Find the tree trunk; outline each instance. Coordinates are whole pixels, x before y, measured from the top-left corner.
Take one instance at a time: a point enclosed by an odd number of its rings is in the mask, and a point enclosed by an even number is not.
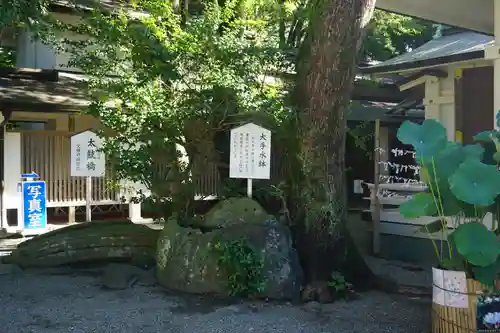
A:
[[[302,150],[301,155],[305,180],[299,197],[302,198],[303,216],[302,240],[297,240],[308,283],[313,289],[326,284],[320,282],[328,281],[333,270],[341,271],[349,279],[359,278],[359,274],[371,274],[368,268],[357,251],[347,230],[346,223],[347,202],[346,198],[344,161],[346,126],[346,109],[350,102],[350,98],[357,67],[357,57],[364,34],[364,28],[372,16],[376,0],[315,0],[310,4],[313,10],[309,28],[299,56],[297,90],[295,94],[301,114],[301,130]],[[316,290],[318,294],[324,291]]]

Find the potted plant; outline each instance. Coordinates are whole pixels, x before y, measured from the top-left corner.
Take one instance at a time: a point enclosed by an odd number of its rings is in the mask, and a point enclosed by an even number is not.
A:
[[[425,120],[421,125],[407,121],[402,124],[398,131],[398,139],[404,144],[412,145],[416,153],[416,160],[420,167],[421,180],[427,184],[427,191],[417,194],[400,207],[400,213],[407,218],[415,218],[427,216],[437,217],[434,221],[421,228],[429,234],[442,233],[444,237],[439,240],[432,240],[440,265],[434,269],[434,277],[438,276],[443,280],[441,284],[434,283],[434,310],[438,313],[433,322],[433,332],[476,332],[482,319],[476,317],[477,294],[484,294],[484,290],[494,291],[494,286],[500,274],[500,241],[498,237],[499,231],[497,222],[500,210],[500,172],[497,165],[484,163],[485,149],[479,144],[465,145],[447,140],[446,129],[436,120]],[[477,134],[476,140],[491,140],[497,148],[492,160],[500,163],[500,132],[491,131]],[[491,226],[487,227],[484,222],[487,217],[491,219]],[[464,281],[460,283],[460,274],[464,275]],[[446,279],[447,275],[455,277]],[[457,304],[452,304],[452,298]]]

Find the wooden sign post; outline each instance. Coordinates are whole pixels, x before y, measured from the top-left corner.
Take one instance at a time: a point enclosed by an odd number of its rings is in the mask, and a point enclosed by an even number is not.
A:
[[[102,139],[97,136],[94,132],[89,130],[73,135],[71,138],[71,176],[76,177],[86,177],[86,193],[85,197],[86,207],[86,222],[91,222],[92,185],[92,177],[103,177],[105,174],[105,156],[101,151],[103,144]]]

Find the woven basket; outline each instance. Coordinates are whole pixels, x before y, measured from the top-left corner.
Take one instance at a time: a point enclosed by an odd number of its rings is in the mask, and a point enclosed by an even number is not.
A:
[[[432,333],[470,333],[493,332],[500,332],[500,329],[484,330],[477,330],[477,299],[487,288],[479,283],[479,282],[472,279],[467,279],[467,288],[468,308],[456,308],[444,306],[434,303],[432,309]]]

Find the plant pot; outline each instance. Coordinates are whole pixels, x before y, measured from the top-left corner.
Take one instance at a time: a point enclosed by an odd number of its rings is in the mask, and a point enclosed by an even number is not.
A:
[[[500,332],[500,330],[493,329],[489,330],[478,329],[477,324],[477,307],[478,297],[482,295],[488,288],[476,280],[465,278],[465,272],[459,272],[449,271],[433,268],[433,282],[434,286],[433,291],[432,320],[432,333],[465,333],[488,332]],[[446,276],[450,277],[454,282],[449,283]],[[444,303],[443,300],[443,293],[445,297]]]

